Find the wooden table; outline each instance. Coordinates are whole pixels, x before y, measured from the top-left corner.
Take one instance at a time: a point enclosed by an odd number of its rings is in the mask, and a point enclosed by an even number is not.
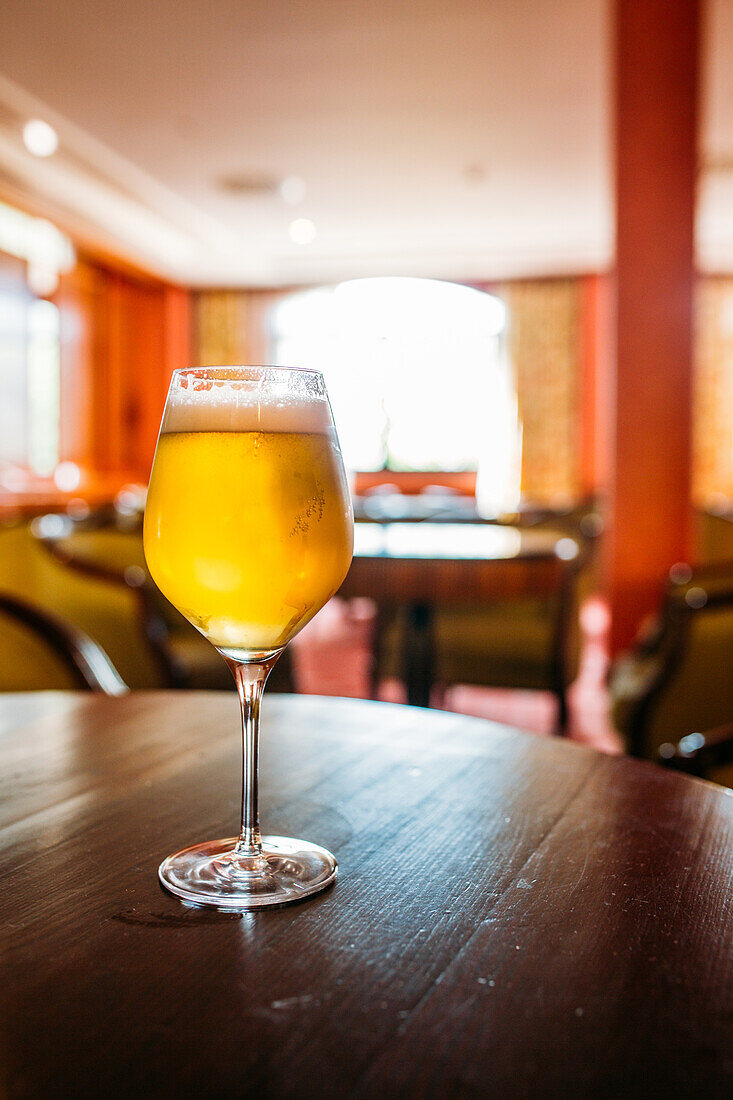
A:
[[[378,657],[381,632],[395,607],[407,607],[402,663],[408,700],[413,705],[428,706],[434,678],[432,619],[436,605],[485,603],[493,600],[558,592],[570,596],[567,586],[570,572],[579,566],[582,553],[580,544],[556,531],[527,529],[505,526],[447,523],[358,523],[354,531],[354,559],[338,595],[347,598],[368,596],[376,601],[379,609],[375,661]],[[564,641],[558,631],[558,645]]]
[[[263,717],[263,818],[268,829],[307,837],[332,848],[341,864],[335,888],[299,906],[244,915],[186,908],[160,890],[155,873],[160,857],[190,842],[231,834],[238,808],[237,708],[234,694],[136,693],[123,698],[56,694],[0,697],[0,839],[2,954],[0,1059],[6,1095],[28,1097],[152,1096],[453,1098],[458,1097],[724,1097],[731,1089],[733,797],[720,788],[629,759],[607,757],[568,742],[526,735],[476,719],[378,703],[284,696],[266,698]]]

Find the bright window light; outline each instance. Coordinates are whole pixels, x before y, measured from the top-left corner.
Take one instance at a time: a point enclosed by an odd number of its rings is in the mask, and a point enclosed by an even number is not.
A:
[[[37,300],[30,304],[28,317],[29,329],[27,356],[28,447],[28,463],[32,471],[40,476],[48,476],[54,473],[59,461],[60,401],[60,320],[58,308],[49,301]]]
[[[31,299],[25,294],[13,294],[12,289],[0,290],[0,453],[0,483],[12,489],[13,471],[27,469],[40,476],[53,475],[59,461],[60,398],[60,329],[58,308],[48,301]],[[22,479],[15,488],[22,488]]]
[[[497,511],[518,494],[518,460],[521,435],[513,379],[505,348],[506,307],[500,299],[469,287],[434,280],[403,278],[377,278],[356,280],[293,295],[274,308],[272,321],[274,363],[324,371],[347,466],[353,470],[446,470],[481,469],[486,496],[498,501]]]
[[[44,219],[32,217],[0,202],[0,250],[50,271],[61,272],[71,270],[75,261],[75,254],[72,242],[50,222]]]
[[[307,218],[297,218],[290,223],[289,230],[289,235],[292,242],[298,244],[307,244],[312,242],[316,236],[316,228],[313,222]]]

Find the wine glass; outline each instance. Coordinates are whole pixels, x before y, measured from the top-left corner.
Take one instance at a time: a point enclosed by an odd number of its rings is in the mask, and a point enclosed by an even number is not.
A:
[[[299,900],[328,886],[337,876],[337,862],[330,852],[307,841],[260,835],[258,807],[258,756],[260,703],[265,681],[285,646],[339,588],[352,561],[353,523],[351,500],[323,377],[317,371],[247,366],[182,369],[173,373],[151,475],[144,524],[144,548],[151,575],[165,596],[222,654],[234,676],[241,705],[243,740],[242,821],[240,837],[200,843],[168,857],[159,868],[160,881],[169,891],[190,902],[231,909],[249,909],[280,905]]]

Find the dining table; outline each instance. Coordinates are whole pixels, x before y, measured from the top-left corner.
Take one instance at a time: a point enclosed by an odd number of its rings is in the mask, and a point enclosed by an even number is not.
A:
[[[409,704],[429,707],[435,676],[434,620],[436,608],[460,605],[480,606],[495,601],[527,596],[556,597],[560,600],[571,600],[570,581],[588,555],[582,539],[572,538],[557,529],[462,523],[359,522],[354,527],[354,554],[350,569],[337,594],[342,598],[367,597],[375,601],[377,608],[373,662],[378,669],[381,641],[397,609],[404,609],[405,616],[400,665]]]
[[[235,692],[177,692],[103,694],[43,692],[0,696],[0,1094],[11,1097],[296,1097],[343,1098],[730,1097],[733,1084],[733,798],[729,790],[647,763],[457,714],[364,700],[266,694],[262,708],[261,804],[264,831],[324,844],[339,860],[339,878],[327,892],[280,909],[236,913],[186,906],[160,888],[159,861],[180,847],[236,832],[240,784],[238,706]]]

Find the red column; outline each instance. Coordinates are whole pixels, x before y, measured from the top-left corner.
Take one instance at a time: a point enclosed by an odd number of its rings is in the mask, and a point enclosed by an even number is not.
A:
[[[697,0],[616,0],[615,86],[615,138],[617,233],[616,252],[616,364],[610,470],[611,498],[607,575],[612,616],[612,645],[615,651],[629,643],[642,616],[657,606],[660,584],[672,563],[690,556],[692,531],[690,501],[693,250],[696,165],[699,7]]]
[[[583,276],[581,284],[580,339],[580,394],[579,459],[581,492],[584,497],[598,496],[604,498],[608,494],[610,453],[609,432],[611,425],[607,411],[613,407],[611,378],[614,363],[612,325],[613,279],[607,273]]]

